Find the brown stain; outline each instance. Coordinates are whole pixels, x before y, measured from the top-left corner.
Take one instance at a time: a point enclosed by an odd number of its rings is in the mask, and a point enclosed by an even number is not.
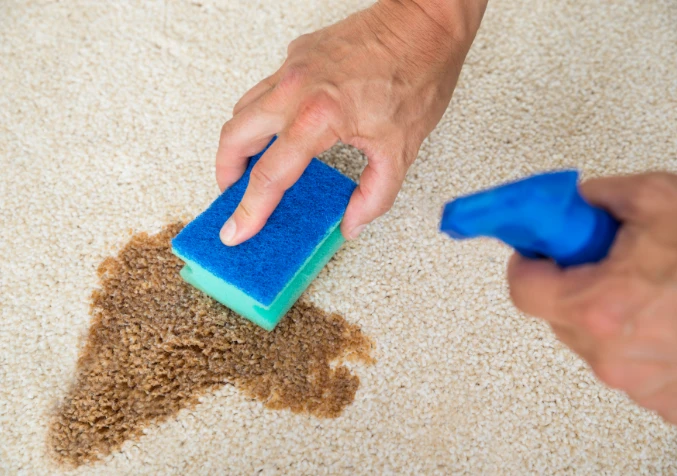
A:
[[[201,395],[228,382],[271,409],[287,409],[320,417],[337,417],[354,399],[360,381],[341,361],[350,358],[370,363],[371,340],[337,314],[330,315],[310,304],[297,303],[273,332],[267,332],[235,314],[185,283],[178,274],[182,264],[171,252],[170,239],[181,230],[183,224],[172,224],[153,236],[144,233],[135,235],[116,257],[106,259],[98,269],[101,285],[93,294],[91,312],[93,318],[86,344],[78,361],[76,381],[50,422],[48,443],[61,463],[76,466],[112,452],[128,439],[138,437],[147,425],[167,419],[182,409],[194,406]]]

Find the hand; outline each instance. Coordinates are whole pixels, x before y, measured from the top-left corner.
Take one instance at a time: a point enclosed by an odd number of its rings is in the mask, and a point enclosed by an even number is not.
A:
[[[562,270],[550,262],[525,259],[514,255],[509,265],[508,274],[512,297],[517,307],[529,314],[543,318],[549,322],[558,338],[586,360],[601,381],[614,388],[623,390],[638,404],[657,412],[669,422],[677,423],[677,175],[654,173],[635,176],[595,179],[582,184],[581,192],[590,202],[606,209],[623,223],[608,257],[600,263]]]
[[[350,201],[341,225],[342,234],[348,239],[355,238],[367,224],[390,209],[422,142],[440,120],[449,103],[463,63],[474,37],[486,5],[486,0],[416,0],[382,0],[373,6],[329,27],[297,39],[289,45],[287,58],[279,70],[246,93],[235,106],[232,119],[223,126],[216,161],[217,181],[222,191],[241,177],[251,156],[261,151],[276,133],[278,138],[252,170],[248,187],[240,204],[221,231],[221,241],[232,246],[245,241],[260,231],[288,188],[297,181],[312,158],[328,149],[340,140],[363,151],[368,156],[368,164]]]

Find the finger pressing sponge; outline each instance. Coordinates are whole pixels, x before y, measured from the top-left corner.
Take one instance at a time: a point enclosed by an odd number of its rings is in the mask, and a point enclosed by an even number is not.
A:
[[[186,226],[172,241],[173,253],[185,263],[180,273],[184,280],[232,310],[267,330],[273,330],[285,314],[344,242],[339,226],[351,195],[356,185],[352,180],[314,157],[298,181],[288,190],[262,230],[248,241],[233,247],[226,246],[220,241],[219,234],[221,227],[234,211],[244,195],[252,168],[275,139],[263,151],[250,159],[248,167],[242,178],[224,192],[202,213]]]

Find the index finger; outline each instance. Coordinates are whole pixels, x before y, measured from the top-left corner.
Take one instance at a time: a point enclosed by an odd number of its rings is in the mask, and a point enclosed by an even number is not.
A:
[[[239,179],[246,169],[250,157],[261,151],[269,143],[270,139],[284,127],[285,117],[283,111],[274,110],[267,106],[272,94],[266,93],[263,97],[258,99],[240,111],[229,121],[224,124],[221,132],[215,163],[217,183],[222,191],[229,187]]]
[[[240,203],[232,215],[224,225],[220,233],[221,241],[228,246],[235,246],[249,239],[262,229],[288,189],[298,180],[314,156],[329,148],[333,139],[323,131],[313,134],[308,134],[302,138],[287,129],[281,133],[276,140],[251,170],[248,186]]]
[[[511,299],[517,308],[529,315],[552,321],[556,319],[557,315],[556,308],[564,286],[564,271],[551,261],[545,260],[532,260],[515,253],[511,258],[508,265],[507,274]]]
[[[605,284],[606,271],[600,264],[576,266],[564,269],[552,261],[544,259],[528,259],[516,253],[510,259],[507,272],[511,298],[517,308],[529,315],[544,319],[552,324],[568,327],[581,325],[581,317],[575,312],[581,305],[597,295]]]
[[[621,221],[646,224],[652,221],[659,215],[666,213],[675,213],[675,203],[677,203],[677,176],[668,173],[652,172],[642,174],[588,179],[580,185],[581,194],[592,204],[604,208]]]

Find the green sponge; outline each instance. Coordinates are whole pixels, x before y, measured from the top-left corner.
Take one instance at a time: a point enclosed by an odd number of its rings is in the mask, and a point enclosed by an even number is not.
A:
[[[186,263],[180,273],[185,281],[266,330],[273,330],[287,312],[344,242],[339,226],[355,185],[353,181],[317,159],[313,159],[297,183],[288,190],[262,230],[251,239],[235,247],[228,247],[222,244],[219,237],[220,228],[235,210],[246,190],[251,170],[265,150],[250,160],[247,170],[241,179],[223,193],[201,214],[184,228],[172,241],[173,253]]]

